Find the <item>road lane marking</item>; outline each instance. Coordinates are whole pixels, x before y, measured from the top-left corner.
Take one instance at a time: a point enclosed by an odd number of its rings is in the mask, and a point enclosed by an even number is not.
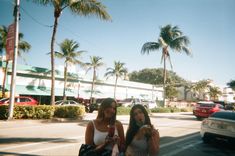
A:
[[[76,137],[71,137],[65,138],[55,139],[50,141],[46,141],[34,143],[30,143],[21,145],[17,145],[3,148],[0,148],[0,151],[7,150],[8,150],[24,147],[31,146],[35,146],[36,145],[48,143],[60,141],[67,140],[68,138],[68,140],[72,139],[76,139],[77,140],[85,137],[83,136],[80,136]]]
[[[199,136],[198,132],[197,134],[190,135],[190,136],[175,140],[168,143],[162,144],[161,143],[160,148],[163,148],[169,146],[173,144],[175,144],[179,142],[181,142],[185,140],[191,139],[197,136]]]
[[[185,146],[183,146],[180,148],[172,151],[166,154],[160,155],[163,156],[173,156],[179,153],[180,152],[181,152],[189,148],[193,147],[198,144],[201,144],[202,143],[201,139],[200,141],[195,142]]]

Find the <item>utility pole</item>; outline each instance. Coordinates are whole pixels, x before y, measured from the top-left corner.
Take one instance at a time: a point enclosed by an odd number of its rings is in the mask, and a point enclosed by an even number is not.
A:
[[[11,119],[13,119],[14,104],[15,100],[15,88],[16,72],[17,59],[18,51],[18,43],[19,37],[18,39],[19,35],[18,36],[19,28],[19,24],[20,14],[19,10],[20,4],[20,0],[15,0],[15,6],[14,11],[13,15],[14,13],[15,30],[15,36],[14,51],[12,67],[11,85],[10,88],[10,96],[9,113],[8,120]]]

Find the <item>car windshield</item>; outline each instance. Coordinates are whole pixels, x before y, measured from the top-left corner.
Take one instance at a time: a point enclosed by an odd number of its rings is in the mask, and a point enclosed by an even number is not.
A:
[[[4,99],[0,99],[0,102],[5,102],[9,100],[9,98],[2,98]]]
[[[227,119],[231,120],[235,120],[235,112],[215,112],[217,113],[213,113],[211,116],[211,117],[218,118]]]
[[[126,99],[122,101],[124,102],[132,102],[133,99],[129,98],[131,99]]]

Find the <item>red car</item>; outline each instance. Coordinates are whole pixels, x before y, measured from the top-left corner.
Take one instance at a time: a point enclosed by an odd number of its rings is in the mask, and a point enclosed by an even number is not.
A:
[[[211,101],[201,101],[197,103],[193,111],[193,114],[198,118],[196,119],[206,118],[208,117],[215,112],[219,112],[218,111],[224,110],[224,106],[220,104],[215,103]]]
[[[38,102],[34,99],[32,97],[24,96],[18,96],[20,97],[15,97],[15,104],[18,105],[38,105]],[[9,98],[4,98],[0,100],[0,105],[7,104],[9,104],[10,100]]]

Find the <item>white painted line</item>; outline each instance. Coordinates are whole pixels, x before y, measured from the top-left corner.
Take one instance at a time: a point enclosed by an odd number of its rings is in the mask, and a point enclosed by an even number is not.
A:
[[[194,137],[199,136],[199,134],[192,134],[194,135],[190,135],[190,136],[179,139],[172,141],[168,143],[162,144],[161,143],[160,148],[163,148],[171,145],[182,141],[190,139]]]
[[[3,148],[0,148],[0,151],[8,150],[13,149],[24,147],[31,146],[35,146],[36,145],[48,143],[52,142],[61,141],[68,139],[74,139],[78,140],[79,139],[84,138],[84,136],[80,136],[76,137],[70,137],[66,138],[56,139],[48,141],[39,142],[35,143],[30,143],[21,145],[17,145]]]
[[[179,153],[180,152],[181,152],[189,148],[193,147],[198,144],[202,143],[202,141],[199,141],[195,142],[191,144],[184,146],[178,149],[172,151],[166,154],[161,155],[163,156],[173,156]]]
[[[59,148],[70,146],[74,145],[74,142],[73,144],[69,143],[70,144],[59,145],[50,147],[42,148],[38,149],[25,152],[22,153],[24,154],[28,154],[35,153],[41,151],[45,151]],[[81,142],[80,140],[79,144]]]

